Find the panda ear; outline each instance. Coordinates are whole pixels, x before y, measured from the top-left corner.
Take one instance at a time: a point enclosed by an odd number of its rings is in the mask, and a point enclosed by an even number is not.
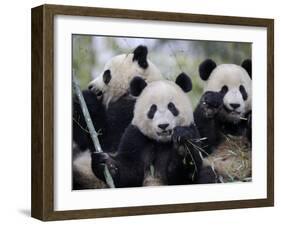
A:
[[[252,63],[251,59],[247,59],[243,61],[241,65],[248,73],[251,79],[252,77]]]
[[[140,67],[144,69],[146,69],[148,66],[147,57],[148,51],[146,46],[140,45],[134,50],[133,55],[133,61],[137,61]]]
[[[138,76],[136,77],[135,77],[131,80],[130,85],[130,91],[131,95],[135,96],[139,96],[142,92],[143,90],[147,85],[147,84],[144,79]]]
[[[178,75],[175,82],[178,86],[180,86],[184,92],[188,92],[192,90],[192,84],[191,80],[188,75],[184,74],[186,73],[182,73]]]
[[[206,81],[209,77],[211,73],[216,67],[217,66],[215,62],[214,61],[210,59],[207,59],[201,63],[199,67],[199,74],[202,80]]]

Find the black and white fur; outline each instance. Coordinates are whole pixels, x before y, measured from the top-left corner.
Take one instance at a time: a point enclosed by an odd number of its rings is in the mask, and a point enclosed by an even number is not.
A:
[[[103,151],[108,152],[116,152],[120,139],[126,128],[133,118],[133,111],[135,103],[135,98],[129,94],[129,83],[134,77],[139,76],[148,82],[163,79],[161,73],[157,68],[147,57],[148,52],[145,46],[140,45],[131,54],[122,54],[114,57],[107,62],[102,73],[95,79],[89,83],[89,89],[82,92],[87,105],[93,123],[96,129],[99,134],[99,138]],[[76,96],[73,97],[73,144],[77,147],[75,150],[94,152],[95,150],[94,146],[87,128],[81,108]],[[84,175],[85,163],[84,157],[89,155],[85,152],[84,155],[78,153],[80,158],[78,160],[74,155],[73,164],[73,175]],[[80,163],[82,172],[78,172]],[[78,189],[83,188],[83,185],[77,186]],[[74,184],[76,184],[76,178],[74,178]],[[86,184],[85,188],[90,188]]]
[[[198,172],[200,170],[202,161],[199,153],[187,140],[198,142],[199,134],[194,124],[193,113],[191,103],[186,93],[191,90],[192,86],[191,81],[188,76],[182,73],[177,78],[175,83],[167,80],[153,82],[148,84],[141,78],[137,77],[131,82],[131,90],[132,94],[139,96],[135,104],[134,115],[132,122],[127,128],[122,138],[116,155],[110,155],[106,153],[93,153],[92,158],[92,168],[96,175],[104,180],[103,174],[104,164],[107,164],[115,183],[116,187],[134,187],[146,185],[151,185],[151,181],[158,182],[154,184],[168,185],[194,183]],[[184,147],[185,142],[187,146]]]
[[[241,66],[233,64],[222,64],[217,66],[213,60],[207,58],[199,67],[199,74],[202,80],[206,81],[204,91],[199,103],[194,112],[195,122],[199,131],[201,136],[206,138],[204,145],[207,153],[212,154],[225,140],[225,135],[240,136],[247,137],[251,143],[251,120],[252,98],[251,62],[251,60],[245,60],[241,65]]]

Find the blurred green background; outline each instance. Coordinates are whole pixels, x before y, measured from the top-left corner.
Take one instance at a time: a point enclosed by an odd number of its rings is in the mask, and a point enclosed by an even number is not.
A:
[[[112,37],[83,35],[73,35],[73,69],[80,82],[81,89],[86,89],[89,82],[101,73],[106,62],[115,55],[126,53],[131,53],[140,44],[148,46],[148,57],[159,69],[166,78],[173,81],[177,75],[182,72],[186,73],[191,77],[193,84],[193,90],[189,94],[191,98],[193,106],[197,104],[202,94],[204,84],[199,77],[198,68],[200,63],[207,58],[213,59],[217,64],[228,63],[241,64],[244,59],[251,58],[251,43],[226,42],[216,41],[180,40],[162,39],[133,38],[121,37]]]

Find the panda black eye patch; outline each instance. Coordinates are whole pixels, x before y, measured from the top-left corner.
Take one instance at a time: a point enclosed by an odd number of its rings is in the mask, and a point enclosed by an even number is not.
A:
[[[171,102],[170,102],[167,107],[168,107],[168,108],[174,116],[178,116],[179,114],[179,112],[175,105]]]
[[[103,79],[104,83],[107,84],[110,82],[111,78],[111,74],[110,70],[106,70],[105,72],[104,70]]]
[[[147,116],[149,119],[153,119],[154,116],[157,110],[157,106],[154,104],[152,105],[151,106],[147,114]]]
[[[220,94],[221,92],[224,96],[228,91],[228,88],[225,84],[221,89]]]
[[[240,85],[239,90],[241,92],[243,99],[243,100],[247,100],[248,96],[247,92],[246,91],[244,86],[242,85]]]

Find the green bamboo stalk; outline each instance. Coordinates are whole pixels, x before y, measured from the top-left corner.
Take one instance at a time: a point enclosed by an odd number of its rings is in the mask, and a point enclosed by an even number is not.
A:
[[[83,113],[89,132],[95,148],[96,152],[103,152],[98,138],[98,134],[95,129],[90,116],[87,106],[80,88],[79,83],[74,73],[73,74],[73,84],[74,90],[77,96]],[[104,175],[107,185],[111,188],[115,188],[114,182],[111,175],[109,170],[107,166],[105,165],[104,171]]]

